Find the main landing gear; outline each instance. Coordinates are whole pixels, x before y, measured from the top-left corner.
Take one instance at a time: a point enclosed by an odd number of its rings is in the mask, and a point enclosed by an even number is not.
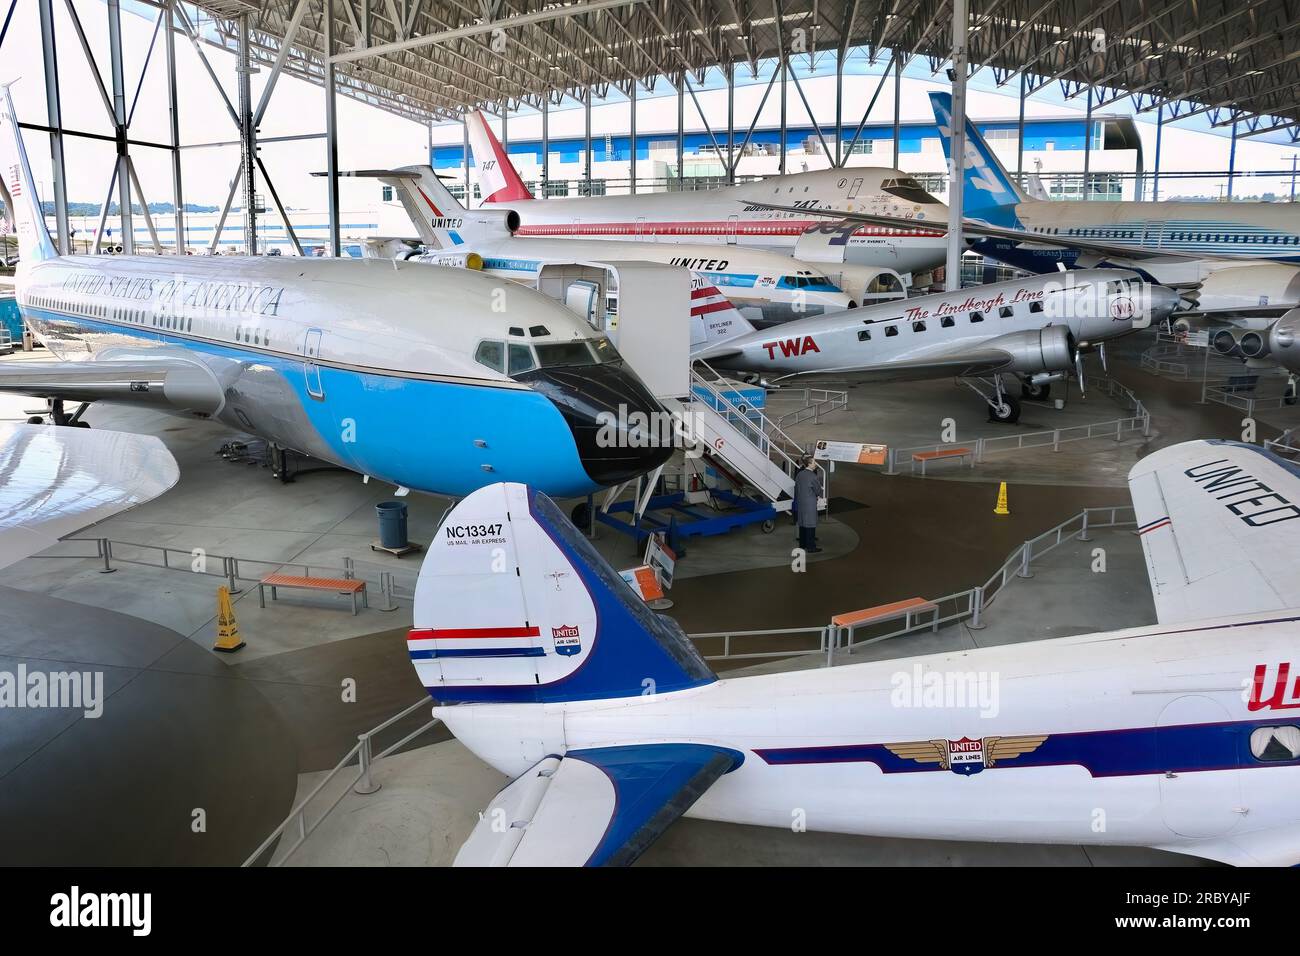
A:
[[[1013,424],[1019,420],[1021,409],[1020,401],[1006,394],[1000,374],[988,378],[961,378],[960,381],[981,397],[989,405],[989,421]]]
[[[1044,401],[1049,398],[1051,389],[1051,382],[1034,383],[1031,379],[1026,378],[1022,380],[1022,388],[1021,390],[1022,398],[1033,401]]]
[[[33,416],[28,419],[28,424],[40,425],[45,423],[47,417],[50,423],[59,426],[86,428],[90,427],[89,423],[82,420],[82,416],[89,407],[89,403],[81,403],[73,414],[69,415],[65,412],[63,399],[52,399],[48,401],[49,411],[47,416]]]
[[[1297,375],[1291,375],[1288,380],[1284,393],[1283,400],[1286,405],[1291,406],[1297,404]]]

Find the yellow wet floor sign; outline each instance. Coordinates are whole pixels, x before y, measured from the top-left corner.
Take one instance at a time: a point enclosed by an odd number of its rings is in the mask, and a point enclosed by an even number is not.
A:
[[[999,515],[1009,515],[1007,486],[1006,482],[1001,482],[994,514]]]
[[[219,587],[217,596],[218,610],[217,619],[218,631],[217,640],[213,647],[215,651],[230,653],[236,651],[245,646],[245,642],[241,640],[238,625],[235,617],[228,587],[224,585]]]

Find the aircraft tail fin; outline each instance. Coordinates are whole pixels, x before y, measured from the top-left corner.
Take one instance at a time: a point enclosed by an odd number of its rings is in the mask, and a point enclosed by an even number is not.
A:
[[[1015,209],[1017,204],[1032,201],[1020,186],[1016,184],[968,117],[965,124],[966,143],[963,166],[964,184],[963,197],[966,217],[985,220],[991,225],[1012,227],[1018,225]],[[951,163],[952,98],[948,93],[930,92],[929,96],[945,154]]]
[[[391,188],[410,218],[421,241],[427,246],[437,249],[449,249],[463,245],[465,241],[461,233],[467,211],[441,181],[432,168],[426,165],[416,165],[387,170],[361,170],[338,173],[342,177],[377,179]]]
[[[699,277],[692,277],[690,320],[691,336],[690,347],[692,355],[744,334],[755,331],[754,327],[716,286]]]
[[[502,203],[520,200],[530,200],[534,197],[517,173],[505,149],[489,127],[481,111],[474,111],[466,114],[471,149],[479,171],[479,180],[484,203]]]
[[[4,85],[0,106],[0,159],[0,170],[12,207],[10,211],[19,240],[19,256],[22,263],[30,264],[56,258],[59,254],[47,229],[13,102],[9,85]]]
[[[717,680],[677,623],[652,611],[547,496],[521,483],[497,483],[473,492],[448,513],[421,566],[414,600],[414,621],[407,647],[420,679],[438,703],[541,703],[628,697],[686,689]]]

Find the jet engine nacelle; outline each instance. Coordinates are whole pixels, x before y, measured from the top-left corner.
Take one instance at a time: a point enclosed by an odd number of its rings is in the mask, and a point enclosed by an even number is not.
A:
[[[467,237],[493,238],[512,235],[519,229],[521,222],[520,215],[513,209],[483,209],[465,210],[461,217],[463,221],[463,229]]]
[[[1012,366],[1006,370],[1025,375],[1069,369],[1073,366],[1075,349],[1072,336],[1068,328],[1062,325],[1053,325],[1037,330],[1026,330],[1001,336],[989,341],[985,347],[1004,350],[1012,354]]]
[[[1193,295],[1196,310],[1203,313],[1232,312],[1275,308],[1278,312],[1300,305],[1300,267],[1277,263],[1218,268],[1203,279]]]
[[[1241,346],[1237,336],[1232,330],[1224,328],[1214,331],[1209,338],[1210,347],[1217,353],[1224,356],[1238,357],[1242,356]]]

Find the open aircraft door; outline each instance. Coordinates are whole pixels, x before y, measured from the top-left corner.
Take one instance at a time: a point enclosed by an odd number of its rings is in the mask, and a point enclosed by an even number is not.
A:
[[[322,330],[313,328],[306,332],[303,345],[304,373],[307,391],[311,398],[320,401],[325,400],[318,362],[323,334]]]

